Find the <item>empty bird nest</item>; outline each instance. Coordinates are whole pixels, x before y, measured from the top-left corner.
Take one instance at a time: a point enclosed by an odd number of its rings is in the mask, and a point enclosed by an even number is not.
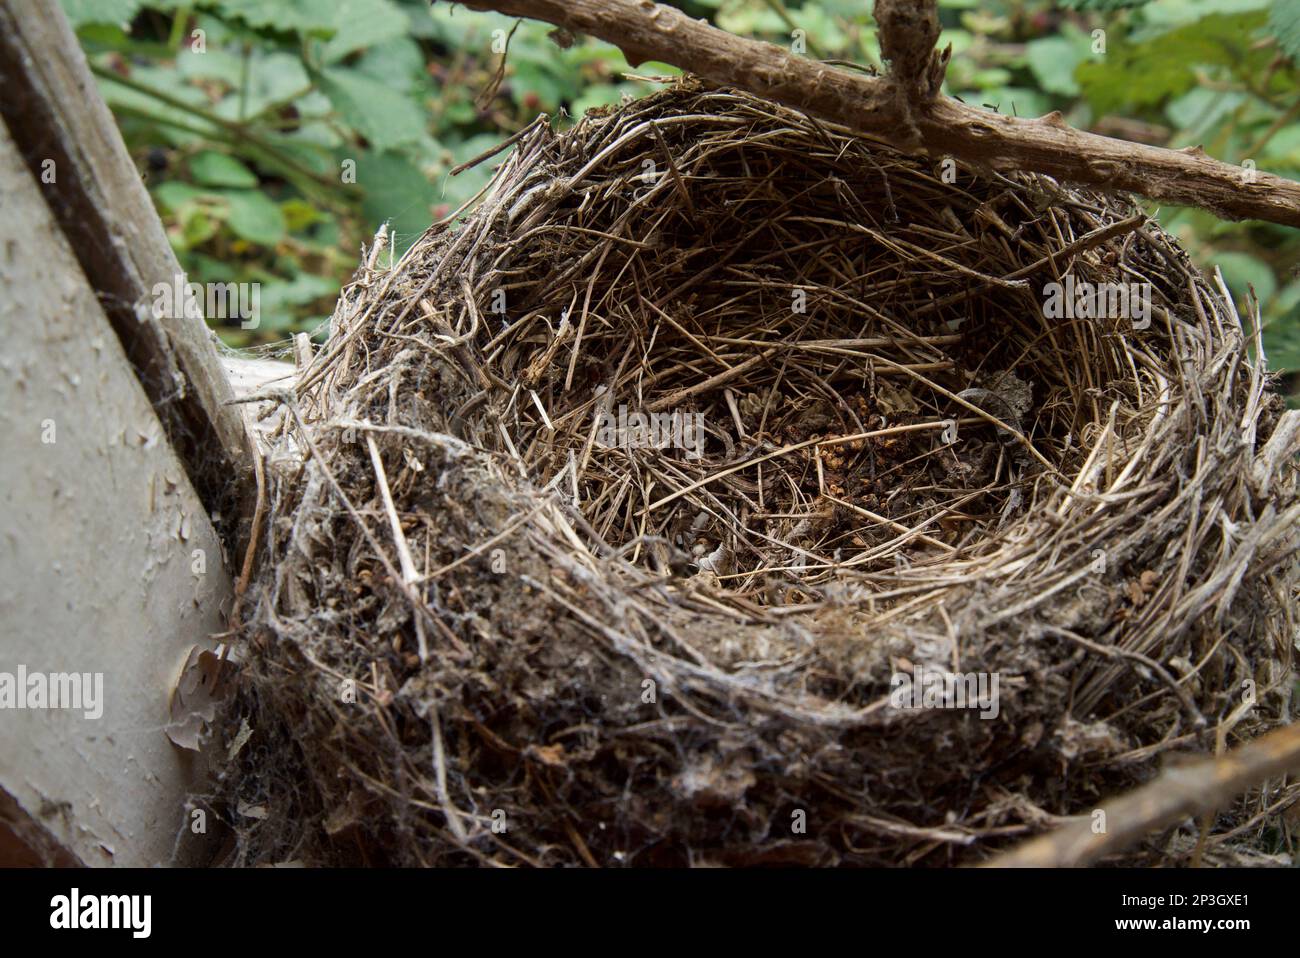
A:
[[[1297,514],[1294,422],[1271,393],[1229,295],[1129,203],[1025,175],[1005,176],[902,153],[751,96],[685,82],[555,132],[541,121],[514,138],[491,183],[469,209],[435,225],[394,265],[377,244],[339,302],[327,343],[303,372],[268,440],[257,566],[239,618],[240,688],[221,731],[227,763],[213,796],[236,829],[227,861],[500,865],[945,864],[974,862],[1150,777],[1171,754],[1228,746],[1289,718],[1295,616]],[[1151,838],[1126,861],[1206,859],[1276,861],[1271,817],[1296,790],[1281,780],[1245,798],[1202,835],[1190,824]]]

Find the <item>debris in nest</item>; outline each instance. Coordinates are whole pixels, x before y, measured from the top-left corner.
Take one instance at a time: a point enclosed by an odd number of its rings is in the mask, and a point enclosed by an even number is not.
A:
[[[881,411],[891,417],[900,414],[912,414],[921,412],[921,408],[906,388],[893,385],[887,380],[882,379],[878,383],[876,389],[876,401]]]
[[[252,730],[249,726],[246,720],[240,722],[239,728],[227,750],[226,760],[231,761],[236,758],[244,746],[252,736]]]
[[[1013,417],[1018,420],[1028,414],[1033,405],[1032,385],[1029,381],[1020,378],[1012,369],[993,373],[979,379],[981,387],[997,396],[1010,411]]]
[[[1212,749],[1214,722],[1231,715],[1234,740],[1287,721],[1295,620],[1297,477],[1279,439],[1269,455],[1279,474],[1260,484],[1253,469],[1282,412],[1251,365],[1234,306],[1189,269],[1175,242],[1117,198],[1060,189],[1040,208],[1029,176],[942,182],[927,163],[747,95],[688,82],[555,133],[540,124],[521,135],[475,209],[428,232],[393,271],[363,266],[282,430],[268,437],[265,537],[245,601],[238,696],[226,718],[225,742],[256,728],[257,748],[231,746],[220,786],[229,809],[265,808],[265,817],[236,816],[235,865],[303,859],[313,864],[951,864],[985,860],[1008,841],[1150,777],[1169,748]],[[1114,318],[1078,318],[1044,330],[1043,286],[1071,273],[1092,284],[1142,275],[1170,320],[1141,330]],[[900,673],[935,672],[920,708],[891,703]],[[1139,848],[1135,860],[1182,863],[1195,843]],[[1080,238],[1110,228],[1094,257]],[[1180,682],[1178,662],[1197,663],[1197,682]],[[1253,707],[1239,712],[1244,681],[1256,688]],[[1249,818],[1221,816],[1224,833]]]

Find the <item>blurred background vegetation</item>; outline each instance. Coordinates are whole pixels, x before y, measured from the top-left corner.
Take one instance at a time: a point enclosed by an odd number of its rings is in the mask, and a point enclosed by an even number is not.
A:
[[[302,330],[321,337],[338,292],[357,264],[361,245],[386,221],[403,250],[427,227],[476,195],[490,176],[491,162],[452,177],[449,172],[546,112],[562,127],[588,110],[656,89],[626,77],[677,73],[665,64],[643,64],[633,71],[617,48],[590,38],[553,37],[549,26],[422,0],[61,0],[145,178],[184,269],[197,282],[261,282],[261,323],[247,331],[235,320],[218,331],[233,346],[272,342]],[[1174,149],[1199,143],[1214,157],[1300,180],[1300,0],[940,0],[945,42],[954,47],[945,90],[969,103],[1028,117],[1059,109],[1073,126]],[[1224,222],[1197,210],[1151,207],[1205,269],[1218,265],[1242,307],[1251,287],[1263,303],[1264,341],[1273,369],[1289,370],[1286,389],[1300,400],[1300,232],[1269,224]],[[868,0],[680,0],[674,5],[738,34],[804,47],[806,56],[882,67]]]

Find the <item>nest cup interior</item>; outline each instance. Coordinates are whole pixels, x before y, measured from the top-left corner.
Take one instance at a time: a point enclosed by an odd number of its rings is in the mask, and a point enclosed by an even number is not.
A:
[[[531,476],[573,498],[595,535],[628,559],[671,574],[716,577],[715,585],[759,601],[798,602],[807,586],[986,551],[1034,498],[1027,486],[1042,477],[1069,485],[1115,400],[1124,408],[1142,401],[1123,343],[1134,324],[1151,323],[1138,298],[1109,316],[1051,316],[1046,285],[1068,269],[1080,283],[1149,284],[1157,311],[1171,296],[1134,221],[1106,244],[1096,234],[1132,212],[1095,197],[1060,193],[1044,182],[1041,195],[940,162],[926,165],[773,112],[758,101],[720,93],[700,98],[695,110],[654,119],[651,132],[635,113],[610,127],[572,193],[538,221],[527,212],[539,192],[516,188],[503,215],[516,239],[498,285],[450,308],[447,319],[460,333],[477,324],[475,342],[509,441],[493,428],[472,433],[483,445],[520,458]],[[1159,350],[1158,327],[1147,338]]]

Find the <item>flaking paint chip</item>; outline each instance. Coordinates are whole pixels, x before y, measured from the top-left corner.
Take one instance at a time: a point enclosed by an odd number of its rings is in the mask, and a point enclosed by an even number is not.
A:
[[[218,705],[223,693],[222,679],[225,662],[213,652],[195,645],[190,651],[172,694],[170,708],[171,721],[166,731],[170,740],[179,747],[197,752],[207,727],[214,721]]]

